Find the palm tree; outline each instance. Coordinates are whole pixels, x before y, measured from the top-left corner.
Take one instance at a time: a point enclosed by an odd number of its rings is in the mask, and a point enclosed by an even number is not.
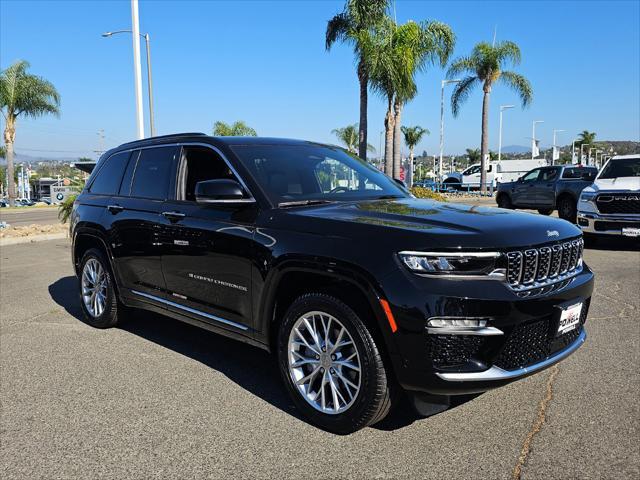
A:
[[[479,149],[472,149],[468,148],[467,147],[466,152],[469,162],[469,164],[473,164],[478,162],[481,158]]]
[[[7,178],[12,179],[14,175],[14,147],[17,119],[20,115],[35,118],[48,114],[59,115],[60,95],[50,82],[40,77],[27,73],[30,64],[25,61],[18,61],[0,73],[0,109],[5,119],[4,139],[6,151],[7,167]],[[8,192],[10,205],[14,206],[15,196],[15,182],[8,181]]]
[[[360,40],[362,33],[370,30],[379,22],[383,20],[390,0],[347,0],[343,11],[328,21],[325,36],[325,46],[328,51],[336,41],[352,44],[357,61],[357,70],[360,92],[360,102],[358,148],[358,154],[361,159],[366,160],[367,146],[367,111],[369,74],[361,47]]]
[[[578,141],[574,142],[577,149],[580,149],[582,145],[588,145],[592,148],[597,146],[595,142],[596,136],[596,132],[589,132],[588,130],[584,130],[578,134]]]
[[[402,126],[401,130],[404,136],[405,143],[409,149],[409,168],[410,172],[413,172],[414,156],[414,148],[420,141],[425,134],[430,134],[430,130],[417,126],[412,127]],[[411,181],[412,184],[413,179],[413,175],[410,175]]]
[[[213,134],[215,136],[257,136],[257,132],[252,128],[247,125],[244,121],[237,121],[230,125],[222,121],[216,121],[214,125]]]
[[[359,135],[358,137],[359,128],[358,123],[341,128],[335,129],[331,133],[335,135],[346,147],[348,151],[355,154],[357,152],[359,141],[358,143]],[[367,143],[367,151],[371,152],[375,152],[375,148],[371,145]]]
[[[486,168],[485,163],[489,152],[488,143],[488,132],[489,98],[493,85],[499,81],[510,87],[519,95],[523,108],[531,104],[533,93],[529,81],[523,76],[517,73],[503,70],[506,64],[518,65],[521,60],[521,53],[519,47],[512,41],[503,41],[494,45],[484,42],[477,43],[470,56],[458,58],[451,65],[447,74],[448,78],[453,78],[461,74],[468,74],[454,89],[451,99],[452,112],[455,117],[459,114],[461,105],[468,97],[475,85],[482,84],[483,92],[481,147],[481,191],[486,192]]]
[[[388,175],[398,179],[401,165],[401,115],[403,106],[417,94],[415,79],[416,73],[437,62],[444,67],[452,51],[455,41],[455,36],[448,25],[438,22],[424,22],[418,23],[411,21],[399,26],[389,18],[379,24],[372,32],[365,32],[361,37],[361,43],[370,73],[372,88],[387,100],[387,112],[385,118],[385,170]]]

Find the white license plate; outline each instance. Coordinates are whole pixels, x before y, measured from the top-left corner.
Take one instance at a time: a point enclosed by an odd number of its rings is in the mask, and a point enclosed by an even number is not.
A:
[[[623,236],[634,237],[639,237],[640,235],[640,228],[625,227],[627,228],[622,228],[622,234]]]
[[[579,323],[581,314],[582,304],[583,303],[579,303],[562,310],[557,333],[558,335],[562,335],[570,331],[575,329]]]

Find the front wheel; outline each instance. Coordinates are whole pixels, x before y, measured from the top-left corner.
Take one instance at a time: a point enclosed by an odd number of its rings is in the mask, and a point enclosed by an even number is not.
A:
[[[553,209],[538,209],[538,212],[542,215],[550,215],[553,211]]]
[[[391,400],[388,378],[379,348],[369,331],[357,314],[341,301],[329,295],[315,293],[301,296],[290,306],[280,327],[278,342],[278,362],[282,378],[295,405],[312,423],[328,431],[340,434],[348,434],[382,420],[390,410]]]
[[[568,221],[575,224],[577,220],[577,207],[576,203],[573,199],[568,197],[564,197],[559,201],[558,208],[558,213],[560,218]]]
[[[498,207],[501,208],[508,209],[512,209],[513,207],[512,203],[509,196],[505,194],[500,194],[497,199]]]

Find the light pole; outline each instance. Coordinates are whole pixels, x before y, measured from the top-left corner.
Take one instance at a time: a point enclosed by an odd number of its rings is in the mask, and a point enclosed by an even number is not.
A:
[[[552,156],[552,163],[550,164],[554,165],[554,161],[556,160],[555,156],[556,152],[556,134],[560,132],[564,132],[566,130],[558,129],[554,129],[553,132],[553,137]],[[559,160],[559,156],[558,154],[558,158]]]
[[[539,153],[539,149],[537,153],[536,154],[536,149],[537,147],[535,133],[536,128],[536,124],[540,123],[544,123],[544,121],[542,120],[534,120],[532,123],[532,159],[536,158]]]
[[[153,91],[152,74],[150,54],[150,37],[148,33],[144,34],[139,33],[139,36],[145,39],[146,47],[146,61],[147,65],[148,87],[149,115],[150,136],[155,136],[154,114],[153,105]],[[111,32],[106,32],[101,35],[104,37],[108,37],[122,33],[132,33],[132,30],[125,29]]]
[[[572,143],[572,164],[574,164],[576,163],[575,152],[575,142],[580,140],[578,139],[574,139]]]
[[[439,183],[442,179],[443,149],[444,149],[444,89],[445,85],[458,83],[462,80],[456,79],[446,79],[441,81],[441,111],[440,134],[440,154],[439,159],[440,161],[439,166],[438,181]]]
[[[500,106],[499,127],[499,136],[498,157],[498,162],[502,161],[501,160],[502,139],[503,117],[503,111],[507,109],[514,108],[514,105],[502,105]]]
[[[597,147],[593,147],[589,149],[588,164],[590,167],[591,165],[591,160],[592,156],[591,152],[595,150],[597,151]]]
[[[588,143],[584,143],[580,145],[580,162],[578,163],[582,163],[583,158],[584,156],[583,147],[586,146],[591,145]]]

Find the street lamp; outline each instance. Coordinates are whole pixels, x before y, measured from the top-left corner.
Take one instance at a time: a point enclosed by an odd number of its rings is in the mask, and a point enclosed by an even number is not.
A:
[[[575,160],[576,160],[575,155],[575,144],[577,141],[581,141],[578,139],[574,139],[572,143],[572,164],[576,163]]]
[[[582,143],[580,147],[580,163],[582,163],[582,160],[584,156],[583,147],[587,145],[591,145],[588,143]]]
[[[537,156],[536,152],[535,151],[537,146],[536,143],[535,131],[536,129],[536,124],[540,123],[544,123],[544,121],[542,120],[534,120],[532,123],[532,159],[536,158]],[[538,153],[539,155],[539,150]]]
[[[438,183],[442,180],[443,149],[444,147],[444,89],[445,85],[458,83],[462,80],[456,79],[446,79],[441,81],[441,111],[440,134],[440,153],[439,159],[440,161],[439,166]]]
[[[148,80],[148,92],[149,110],[149,114],[150,136],[155,136],[154,115],[153,106],[152,79],[152,75],[150,55],[150,37],[148,33],[142,34],[140,32],[139,36],[145,39],[146,45],[146,56]],[[117,34],[124,33],[132,33],[132,30],[117,30],[119,31],[106,32],[101,35],[104,37],[110,37]]]
[[[554,129],[553,132],[553,138],[552,157],[552,163],[550,164],[554,165],[555,156],[556,150],[556,134],[560,132],[565,132],[565,130],[559,129]]]
[[[498,162],[502,161],[501,160],[502,138],[503,116],[503,111],[507,109],[514,108],[514,105],[504,105],[500,106],[499,128],[499,136],[498,157]]]
[[[597,151],[597,147],[593,147],[589,149],[588,164],[590,167],[591,165],[591,159],[592,157],[591,152],[595,150]]]

